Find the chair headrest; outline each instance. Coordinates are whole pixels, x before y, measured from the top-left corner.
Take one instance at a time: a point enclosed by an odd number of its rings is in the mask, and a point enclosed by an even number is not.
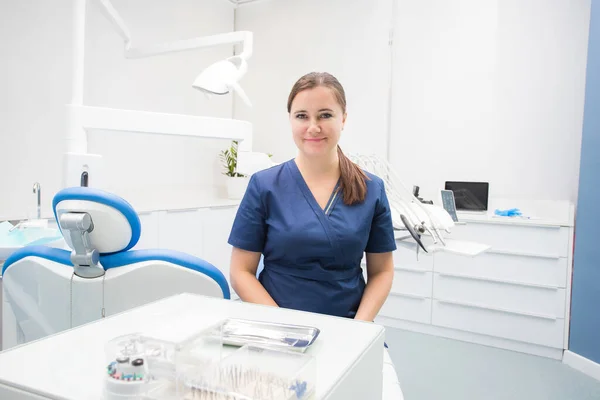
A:
[[[86,212],[91,216],[94,229],[89,234],[92,246],[97,249],[100,254],[110,254],[128,250],[136,245],[140,237],[141,231],[141,226],[139,218],[132,206],[125,200],[111,193],[88,187],[74,187],[61,190],[53,198],[53,209],[56,220],[60,229],[60,216],[67,212]],[[69,247],[74,248],[68,235],[63,235]]]

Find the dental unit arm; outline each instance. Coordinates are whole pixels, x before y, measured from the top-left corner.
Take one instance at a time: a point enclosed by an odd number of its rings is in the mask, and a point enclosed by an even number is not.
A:
[[[392,220],[395,230],[406,230],[410,235],[401,239],[412,237],[418,245],[417,250],[421,247],[425,252],[445,250],[467,255],[476,255],[488,249],[487,245],[483,244],[452,240],[444,237],[443,232],[450,234],[455,224],[450,215],[444,208],[431,204],[422,203],[404,184],[389,162],[373,155],[349,154],[349,158],[363,169],[372,173],[383,179],[392,213]],[[424,240],[424,236],[431,238],[433,245],[427,246]],[[449,241],[460,246],[450,246]]]
[[[62,232],[68,242],[72,244],[73,249],[70,259],[74,266],[74,271],[75,275],[85,278],[95,278],[104,275],[105,271],[99,263],[99,253],[92,243],[89,235],[94,229],[94,225],[90,214],[83,212],[65,212],[59,215],[59,221]]]

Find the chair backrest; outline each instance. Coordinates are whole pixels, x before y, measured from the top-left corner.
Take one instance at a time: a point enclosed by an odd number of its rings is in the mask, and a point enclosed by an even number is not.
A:
[[[82,187],[65,189],[57,194],[53,201],[55,217],[67,244],[73,251],[39,246],[27,246],[12,254],[3,265],[3,304],[2,345],[4,349],[24,343],[176,294],[187,292],[228,299],[230,295],[228,283],[222,272],[204,260],[184,253],[167,250],[130,250],[139,240],[141,229],[139,218],[130,204],[115,195],[95,189]]]

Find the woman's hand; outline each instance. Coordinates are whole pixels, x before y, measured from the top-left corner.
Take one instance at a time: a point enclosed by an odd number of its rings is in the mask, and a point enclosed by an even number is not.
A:
[[[230,266],[230,279],[233,288],[243,301],[253,303],[274,306],[278,306],[256,277],[257,270],[260,259],[261,253],[248,251],[233,247]]]
[[[375,318],[388,296],[391,289],[394,275],[393,254],[391,251],[386,253],[366,253],[367,269],[367,284],[358,310],[355,319],[372,322]]]

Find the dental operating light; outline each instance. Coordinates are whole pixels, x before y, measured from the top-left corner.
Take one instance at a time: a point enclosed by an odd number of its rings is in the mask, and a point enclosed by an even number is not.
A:
[[[174,52],[186,51],[228,44],[232,45],[242,43],[242,53],[238,55],[213,63],[200,72],[193,82],[192,87],[208,95],[224,95],[235,91],[247,105],[251,106],[249,98],[238,83],[247,71],[247,61],[252,54],[252,44],[253,36],[251,32],[241,31],[182,40],[142,47],[134,47],[131,36],[125,23],[117,11],[113,6],[110,0],[96,0],[99,4],[103,13],[111,23],[117,32],[123,39],[125,43],[125,58],[141,58]]]
[[[238,167],[252,171],[265,165],[263,156],[252,151],[252,123],[233,119],[135,110],[118,109],[85,105],[83,99],[84,88],[86,11],[89,0],[73,0],[74,6],[72,22],[73,38],[73,79],[71,102],[66,105],[67,128],[65,138],[67,150],[63,166],[63,187],[87,186],[100,188],[104,187],[102,155],[89,153],[87,135],[89,130],[124,131],[151,134],[167,135],[234,140],[239,142],[239,154]],[[222,45],[241,45],[241,54],[213,63],[200,72],[192,83],[192,88],[209,95],[223,95],[236,92],[246,104],[250,106],[250,100],[239,84],[239,80],[244,76],[247,70],[247,61],[252,56],[253,33],[246,31],[231,32],[152,45],[135,46],[130,32],[125,22],[109,0],[93,0],[98,9],[107,19],[115,31],[124,40],[124,56],[129,59],[150,57],[169,53],[195,50]]]
[[[238,82],[245,74],[247,70],[247,64],[245,59],[240,56],[234,56],[222,61],[219,61],[209,66],[198,75],[191,86],[207,94],[225,95],[232,91],[237,93],[247,106],[251,106],[251,102],[245,92],[240,86]]]

